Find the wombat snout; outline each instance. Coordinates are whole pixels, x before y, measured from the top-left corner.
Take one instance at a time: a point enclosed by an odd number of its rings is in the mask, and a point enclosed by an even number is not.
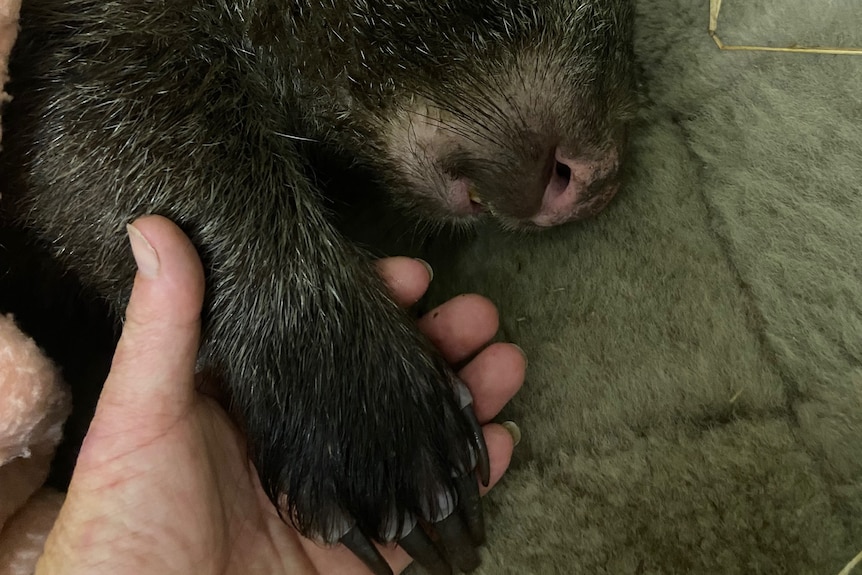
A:
[[[609,204],[620,187],[620,160],[624,144],[615,142],[609,145],[589,150],[578,149],[555,143],[554,138],[532,133],[519,142],[512,142],[507,148],[497,147],[495,152],[484,150],[477,153],[450,153],[458,159],[442,162],[448,166],[449,184],[441,196],[448,205],[463,218],[476,217],[487,211],[512,228],[531,229],[548,228],[596,216]]]
[[[594,216],[607,206],[619,187],[619,167],[625,154],[627,127],[634,109],[628,60],[619,57],[621,63],[595,68],[574,67],[554,57],[553,47],[538,56],[511,47],[508,67],[478,74],[468,84],[440,87],[430,83],[420,96],[413,94],[397,102],[380,123],[386,127],[380,147],[397,182],[390,191],[444,220],[466,224],[488,215],[509,229],[535,229],[551,227]]]

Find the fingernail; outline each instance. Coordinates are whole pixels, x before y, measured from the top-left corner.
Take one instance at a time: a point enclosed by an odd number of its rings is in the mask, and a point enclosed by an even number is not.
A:
[[[139,272],[143,275],[150,278],[155,278],[158,274],[160,263],[157,253],[152,246],[138,229],[131,224],[127,224],[127,230],[130,244]]]
[[[528,358],[526,352],[521,347],[516,344],[512,344],[521,354],[524,359],[525,365],[525,370],[528,364]]]
[[[425,267],[428,272],[429,276],[429,283],[432,279],[433,281],[434,274],[433,270],[430,264],[426,261],[420,258],[414,258],[415,260],[419,262]]]
[[[501,424],[512,437],[514,446],[516,446],[520,443],[522,435],[521,431],[517,425],[512,421],[506,421]]]

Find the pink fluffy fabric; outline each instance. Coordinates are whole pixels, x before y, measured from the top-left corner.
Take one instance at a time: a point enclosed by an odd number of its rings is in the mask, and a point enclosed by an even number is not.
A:
[[[44,542],[58,514],[63,501],[63,494],[42,487],[48,474],[54,451],[62,436],[62,426],[70,412],[71,400],[56,368],[44,355],[34,342],[19,330],[11,316],[0,316],[0,575],[31,575],[44,546]],[[0,0],[0,107],[10,99],[4,89],[8,78],[8,58],[17,35],[21,0]],[[0,125],[0,144],[2,144],[2,125]]]
[[[62,494],[40,489],[45,481],[55,449],[62,436],[62,427],[70,411],[71,401],[69,393],[56,368],[33,342],[18,329],[11,316],[0,316],[0,575],[29,575],[32,571],[63,500]]]
[[[62,426],[69,412],[70,398],[57,370],[36,345],[18,329],[11,316],[0,317],[0,484],[2,488],[0,499],[0,527],[45,480],[54,448],[62,437]]]

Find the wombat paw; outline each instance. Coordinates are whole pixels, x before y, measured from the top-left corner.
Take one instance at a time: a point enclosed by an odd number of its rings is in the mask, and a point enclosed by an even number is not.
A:
[[[479,566],[479,558],[475,548],[485,542],[485,527],[482,506],[475,473],[478,472],[483,485],[488,487],[490,472],[489,456],[482,431],[472,407],[472,396],[464,384],[457,381],[456,386],[461,413],[470,430],[471,454],[471,465],[470,469],[452,470],[452,485],[438,491],[436,510],[425,508],[419,517],[394,505],[389,516],[389,529],[381,539],[389,541],[395,540],[417,562],[433,575],[452,574],[451,563],[463,571],[471,571]],[[391,571],[377,549],[359,527],[354,523],[339,540],[363,561],[376,575],[389,575]],[[434,543],[428,533],[436,536],[439,545]]]
[[[470,572],[480,564],[477,548],[484,542],[485,528],[477,478],[487,487],[491,468],[482,430],[473,410],[472,397],[467,387],[450,373],[441,381],[436,369],[434,379],[412,387],[409,393],[397,398],[406,385],[400,385],[390,393],[377,393],[378,407],[372,408],[359,399],[352,402],[327,401],[331,409],[318,410],[314,415],[301,417],[305,431],[297,447],[260,460],[261,479],[271,498],[276,501],[283,516],[305,536],[329,544],[341,542],[360,558],[375,575],[391,575],[391,570],[373,542],[385,543],[396,542],[432,575],[452,574],[454,568]]]

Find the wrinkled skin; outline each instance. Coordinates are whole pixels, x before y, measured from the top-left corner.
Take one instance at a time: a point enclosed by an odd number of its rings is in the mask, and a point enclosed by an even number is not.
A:
[[[453,475],[476,467],[478,447],[462,414],[452,372],[387,295],[368,258],[334,227],[310,170],[307,151],[317,146],[366,168],[400,205],[426,221],[466,224],[489,215],[511,229],[547,227],[593,215],[604,207],[616,191],[627,122],[632,114],[631,0],[486,0],[425,2],[390,0],[160,2],[139,0],[31,0],[24,3],[21,34],[12,63],[14,101],[6,109],[7,148],[0,157],[6,208],[17,223],[35,231],[60,261],[120,311],[128,298],[134,267],[126,245],[125,224],[143,213],[163,214],[181,225],[202,253],[208,278],[201,366],[225,383],[234,415],[249,437],[251,454],[269,496],[304,535],[336,541],[353,520],[367,537],[380,541],[398,538],[393,521],[406,513],[439,517],[448,505],[440,493],[454,493]]]

